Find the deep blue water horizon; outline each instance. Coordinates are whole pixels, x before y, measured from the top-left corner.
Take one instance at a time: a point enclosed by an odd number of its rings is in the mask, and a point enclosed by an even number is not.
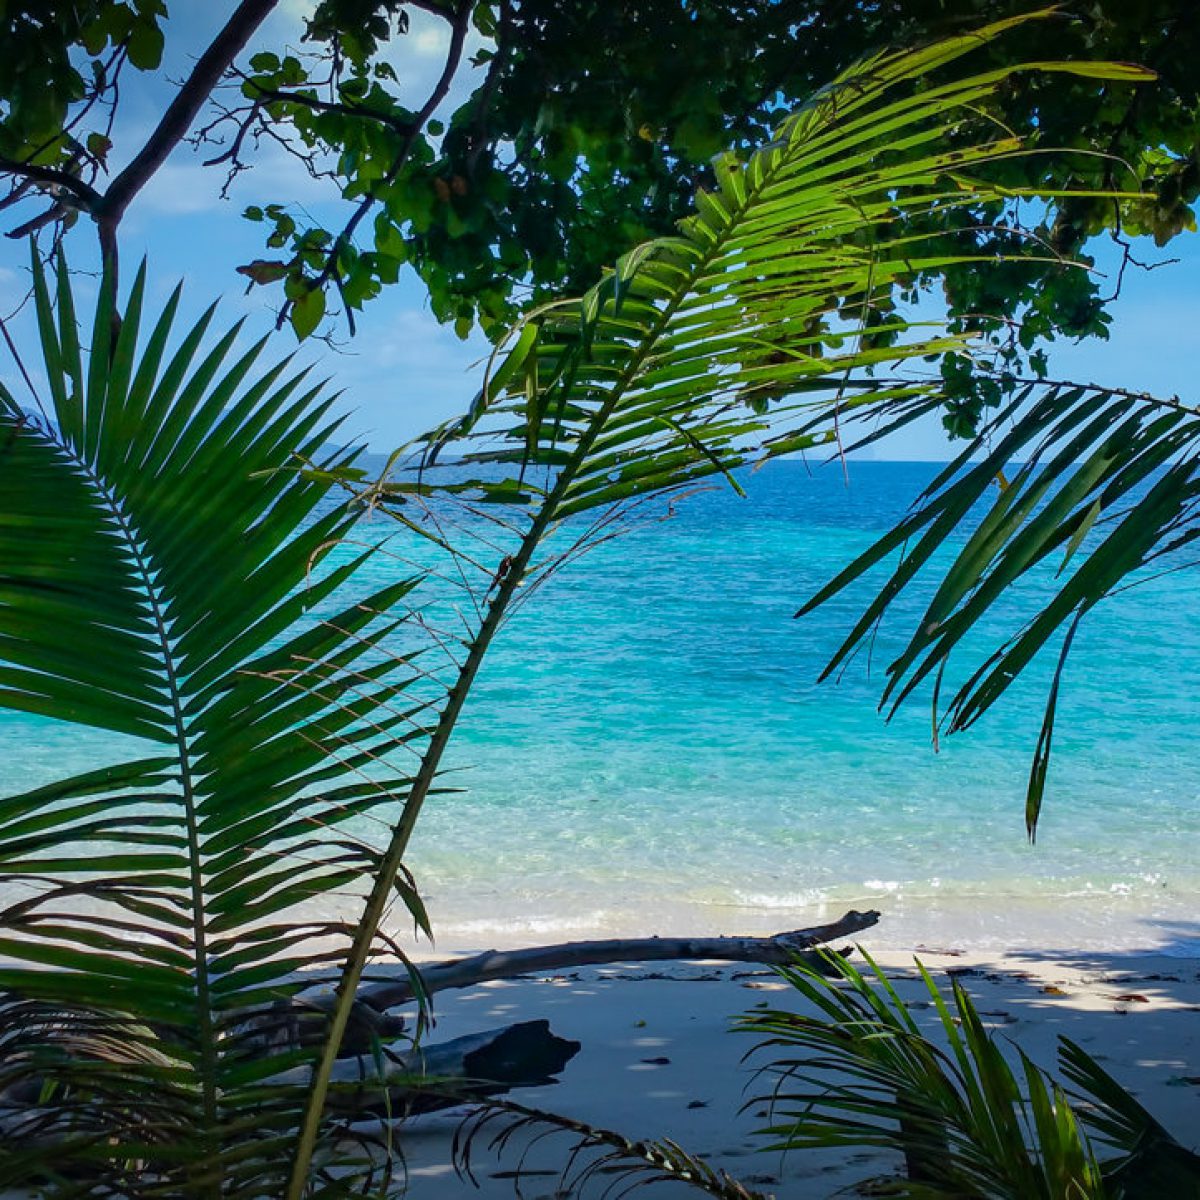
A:
[[[1049,663],[1019,683],[978,726],[931,749],[929,704],[916,700],[887,724],[876,711],[885,666],[920,607],[914,600],[880,632],[870,669],[856,661],[837,682],[817,683],[819,672],[851,625],[862,591],[794,620],[799,604],[895,521],[941,464],[851,462],[848,484],[836,463],[813,471],[792,460],[748,476],[746,499],[721,486],[676,505],[671,520],[650,521],[572,564],[540,590],[504,630],[469,702],[450,755],[448,782],[467,790],[430,799],[408,857],[444,948],[598,934],[769,932],[823,921],[851,906],[884,911],[876,944],[1014,948],[1023,944],[1200,953],[1200,759],[1194,751],[1200,708],[1200,599],[1192,571],[1153,579],[1109,601],[1083,623],[1064,680],[1045,810],[1035,846],[1024,835],[1023,804],[1030,759],[1041,721]],[[0,791],[13,793],[118,756],[109,735],[0,711],[5,764]],[[1012,589],[985,634],[1000,638],[1038,596],[1037,582]],[[397,567],[381,555],[367,569],[379,582]]]

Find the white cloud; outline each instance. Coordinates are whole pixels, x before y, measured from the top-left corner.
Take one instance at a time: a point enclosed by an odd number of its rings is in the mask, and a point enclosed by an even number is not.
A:
[[[268,50],[278,53],[281,46],[293,48],[297,45],[316,7],[316,0],[282,0],[259,29],[240,60],[245,61],[257,51]]]
[[[412,35],[409,43],[415,52],[424,57],[443,56],[449,43],[449,34],[445,26],[440,24],[424,28]]]
[[[219,197],[219,183],[213,171],[204,169],[198,161],[193,163],[171,162],[164,164],[152,178],[135,200],[136,207],[143,213],[174,216],[189,215],[216,210],[221,204]]]
[[[259,151],[246,155],[252,169],[237,176],[229,191],[229,201],[223,201],[219,193],[226,174],[223,166],[204,167],[201,156],[184,146],[155,175],[135,200],[133,212],[137,216],[183,216],[214,212],[237,213],[247,204],[276,202],[313,207],[339,202],[340,192],[329,180],[314,179],[302,162],[274,143],[268,143]]]
[[[293,19],[300,20],[309,18],[316,9],[316,0],[285,0],[279,7],[279,12]]]

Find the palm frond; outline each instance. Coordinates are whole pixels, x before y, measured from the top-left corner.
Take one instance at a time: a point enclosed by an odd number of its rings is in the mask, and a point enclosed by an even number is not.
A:
[[[924,335],[889,314],[893,287],[924,269],[958,259],[943,242],[897,234],[896,217],[1012,197],[985,180],[987,165],[1029,150],[982,113],[1007,78],[1021,69],[1063,70],[1134,82],[1149,74],[1121,64],[1037,64],[957,78],[948,69],[972,50],[1041,12],[912,51],[880,53],[848,72],[782,123],[775,140],[743,160],[730,153],[714,161],[718,187],[697,197],[697,214],[681,224],[679,236],[649,243],[624,256],[610,275],[581,299],[552,304],[523,320],[466,416],[429,434],[416,478],[386,479],[363,490],[363,502],[388,509],[417,531],[405,507],[455,496],[477,522],[486,508],[497,514],[496,567],[455,556],[455,570],[479,572],[472,600],[477,616],[389,842],[340,980],[339,1001],[305,1116],[287,1200],[301,1199],[340,1038],[413,829],[487,650],[510,610],[568,557],[611,534],[613,513],[752,462],[837,442],[845,414],[886,401],[911,420],[937,402],[928,381],[882,375],[882,367],[937,355],[963,344],[938,330]],[[567,554],[544,553],[544,538],[560,524],[572,530]],[[904,332],[896,345],[881,345],[881,335]]]
[[[489,1099],[466,1116],[456,1132],[452,1152],[459,1176],[478,1186],[472,1167],[479,1142],[486,1142],[485,1150],[496,1155],[520,1154],[515,1176],[519,1184],[526,1156],[536,1142],[556,1135],[567,1140],[571,1147],[556,1188],[563,1195],[583,1197],[597,1193],[604,1197],[623,1196],[636,1189],[658,1183],[682,1183],[720,1200],[767,1200],[764,1194],[747,1187],[724,1171],[691,1154],[669,1139],[637,1139],[548,1111],[500,1099]]]
[[[925,489],[908,515],[803,605],[802,616],[879,567],[889,574],[825,669],[825,677],[841,668],[870,638],[886,612],[931,578],[937,582],[904,648],[888,666],[881,704],[891,714],[929,680],[938,679],[956,654],[978,654],[964,644],[985,619],[1002,615],[1009,588],[1026,581],[1039,601],[1032,616],[1018,618],[1016,631],[972,668],[950,696],[935,724],[945,734],[967,729],[1005,694],[1014,681],[1059,637],[1059,656],[1031,769],[1026,806],[1027,831],[1034,836],[1044,796],[1061,678],[1077,627],[1092,608],[1155,568],[1168,571],[1188,562],[1185,552],[1200,534],[1200,413],[1177,402],[1094,387],[1029,384]],[[862,415],[886,430],[892,425],[885,403]]]
[[[287,1000],[303,988],[300,968],[335,965],[348,937],[313,908],[343,890],[363,890],[378,868],[379,852],[353,835],[354,820],[392,805],[410,783],[387,759],[413,735],[406,692],[418,672],[383,644],[396,623],[386,616],[418,583],[408,578],[352,602],[340,590],[370,554],[328,556],[357,519],[350,505],[330,502],[330,485],[296,471],[294,454],[340,469],[353,456],[324,450],[336,428],[325,400],[286,362],[258,371],[262,342],[231,361],[237,328],[204,349],[209,312],[172,347],[178,296],[173,296],[141,345],[146,279],[139,271],[113,339],[115,295],[105,279],[90,333],[91,353],[82,350],[66,266],[60,259],[54,294],[35,260],[35,300],[53,414],[39,418],[0,392],[0,703],[12,709],[129,735],[138,750],[128,759],[0,800],[0,1104],[5,1120],[24,1122],[24,1140],[2,1139],[0,1176],[13,1185],[53,1170],[65,1195],[84,1177],[90,1194],[262,1196],[282,1190],[305,1092],[271,1087],[271,1074],[312,1061],[318,1050],[301,1042],[266,1052],[245,1013]]]
[[[456,465],[486,468],[473,483],[480,501],[530,504],[560,520],[647,494],[656,494],[769,457],[837,443],[839,418],[885,402],[911,419],[926,408],[931,389],[914,378],[890,377],[900,365],[963,347],[936,324],[922,329],[891,312],[892,290],[915,272],[958,260],[945,241],[896,233],[899,214],[944,212],[985,199],[1002,202],[1012,195],[987,184],[987,165],[1029,152],[1000,126],[980,117],[1006,78],[1022,69],[1095,71],[1101,77],[1138,79],[1146,73],[1114,64],[1035,64],[964,78],[946,77],[946,67],[1013,27],[1006,21],[915,51],[882,53],[856,66],[784,121],[773,141],[744,160],[731,153],[714,160],[717,189],[697,194],[697,213],[681,224],[679,235],[633,249],[586,297],[551,304],[525,318],[467,415],[430,435],[427,467],[449,448],[457,454]],[[507,463],[521,468],[497,480],[495,470]],[[902,333],[890,346],[883,335]]]
[[[868,955],[865,976],[841,956],[827,955],[828,974],[802,967],[781,969],[780,974],[816,1012],[758,1011],[743,1016],[739,1028],[759,1037],[758,1052],[771,1051],[772,1062],[762,1069],[775,1080],[770,1094],[753,1102],[770,1104],[772,1124],[763,1131],[774,1150],[795,1150],[818,1147],[875,1148],[895,1153],[905,1163],[907,1179],[888,1179],[889,1194],[926,1198],[975,1196],[989,1200],[1054,1200],[1108,1196],[1099,1165],[1063,1090],[1021,1053],[1016,1070],[983,1024],[968,994],[953,980],[950,1003],[919,962],[918,966],[939,1021],[945,1048],[924,1035],[882,971]]]
[[[1148,1200],[1161,1196],[1200,1198],[1200,1155],[1181,1145],[1140,1103],[1077,1044],[1064,1037],[1060,1039],[1059,1058],[1062,1071],[1079,1103],[1080,1119],[1100,1143],[1115,1151],[1115,1158],[1104,1163],[1104,1175],[1114,1193],[1130,1200]]]

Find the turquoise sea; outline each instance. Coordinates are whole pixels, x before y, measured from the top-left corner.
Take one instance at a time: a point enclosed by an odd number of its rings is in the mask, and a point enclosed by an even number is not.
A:
[[[857,612],[852,596],[795,621],[797,605],[901,514],[936,468],[929,464],[851,463],[848,486],[840,467],[784,462],[747,477],[745,500],[723,486],[687,499],[669,520],[651,521],[566,568],[525,605],[505,631],[465,713],[447,781],[467,790],[434,798],[421,819],[409,861],[428,900],[441,947],[557,940],[599,932],[656,933],[770,932],[827,920],[850,906],[884,911],[875,944],[1010,948],[1024,945],[1200,951],[1200,591],[1192,571],[1155,578],[1113,599],[1082,626],[1064,683],[1046,806],[1036,846],[1028,844],[1023,825],[1024,789],[1045,695],[1046,671],[1034,672],[974,729],[931,750],[929,705],[917,701],[887,725],[875,710],[885,665],[905,631],[902,618],[884,627],[874,648],[873,669],[856,661],[838,683],[817,684],[818,672]],[[0,712],[4,791],[22,789],[117,755],[107,735]],[[1015,591],[989,631],[999,636],[1036,597],[1034,583]],[[368,569],[379,581],[398,566],[382,556]]]

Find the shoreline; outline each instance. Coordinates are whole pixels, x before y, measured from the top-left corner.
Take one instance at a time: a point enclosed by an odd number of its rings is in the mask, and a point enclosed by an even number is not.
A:
[[[1003,957],[1027,952],[1072,954],[1157,955],[1182,959],[1200,959],[1200,892],[1177,892],[1151,906],[1143,898],[1102,894],[1054,899],[1048,897],[982,892],[969,900],[951,894],[935,901],[896,894],[848,891],[847,895],[804,906],[705,905],[660,900],[648,914],[615,905],[608,909],[568,912],[542,907],[496,919],[497,910],[512,910],[501,902],[485,908],[473,903],[442,910],[435,896],[427,900],[436,943],[412,942],[411,926],[397,916],[388,928],[417,960],[442,959],[494,949],[619,937],[767,936],[833,921],[848,910],[880,909],[881,921],[861,939],[868,947],[891,953],[921,947]],[[357,913],[350,905],[342,915],[352,920]]]
[[[902,1168],[895,1156],[872,1150],[771,1151],[757,1131],[767,1123],[767,1103],[754,1099],[767,1088],[755,1074],[770,1058],[750,1054],[755,1038],[731,1029],[738,1016],[760,1008],[796,1008],[803,1002],[769,967],[748,963],[672,960],[663,962],[603,965],[524,975],[436,993],[429,1044],[529,1020],[547,1020],[554,1035],[580,1042],[579,1051],[552,1084],[514,1091],[510,1099],[639,1139],[669,1139],[762,1196],[778,1200],[816,1200],[854,1194],[854,1183]],[[1057,1078],[1056,1049],[1060,1035],[1080,1043],[1186,1147],[1200,1153],[1200,958],[1120,950],[1034,948],[991,952],[928,941],[905,949],[881,945],[889,916],[855,939],[879,962],[923,1031],[939,1027],[912,960],[918,956],[945,993],[953,975],[975,1000],[980,1015],[1007,1053],[1018,1047]],[[518,1135],[499,1155],[490,1144],[500,1125],[487,1130],[473,1142],[470,1179],[456,1171],[455,1150],[466,1107],[409,1118],[398,1132],[410,1200],[577,1200],[604,1195],[617,1176],[597,1175],[583,1192],[561,1187],[573,1144],[568,1134]],[[703,1194],[681,1183],[666,1183],[648,1194],[678,1200]],[[412,957],[426,961],[460,956],[422,942]],[[25,1200],[34,1194],[0,1189],[2,1200]],[[496,939],[511,945],[532,943],[530,938]],[[464,955],[484,948],[474,943],[459,948]],[[799,925],[819,922],[812,912]]]

